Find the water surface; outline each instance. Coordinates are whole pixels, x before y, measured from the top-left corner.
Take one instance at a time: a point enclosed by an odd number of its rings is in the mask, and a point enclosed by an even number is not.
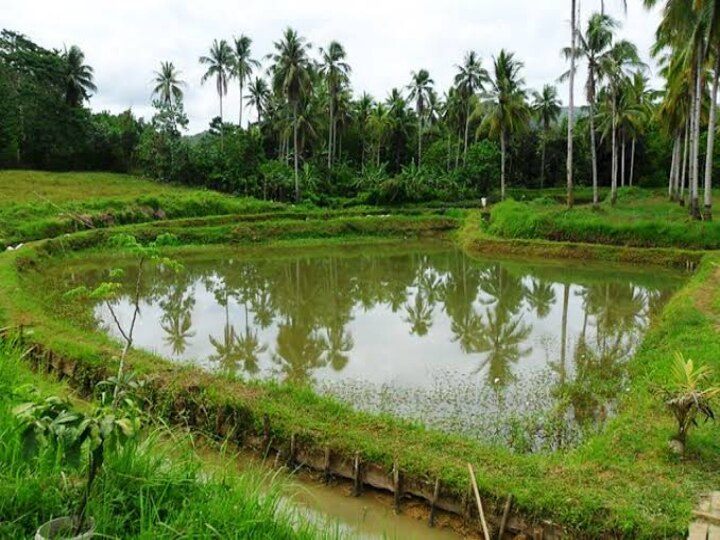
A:
[[[626,364],[658,311],[682,282],[682,275],[651,268],[471,258],[448,244],[411,242],[386,245],[291,249],[269,248],[209,249],[179,257],[185,268],[177,274],[161,267],[147,271],[141,296],[139,321],[135,336],[135,345],[180,362],[192,362],[212,371],[253,379],[272,379],[310,385],[322,393],[334,395],[360,409],[398,414],[433,427],[488,441],[497,441],[519,450],[564,446],[578,440],[584,428],[597,426],[613,413],[617,397],[627,389]],[[123,324],[130,320],[136,268],[126,270],[127,292],[115,307]],[[99,325],[119,337],[107,306],[97,305],[94,312]],[[96,269],[74,274],[74,280],[92,284],[104,280],[105,270]]]

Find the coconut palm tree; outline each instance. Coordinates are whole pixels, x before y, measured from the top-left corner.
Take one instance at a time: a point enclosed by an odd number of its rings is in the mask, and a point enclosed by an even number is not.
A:
[[[572,207],[574,202],[573,197],[573,186],[574,182],[573,175],[573,158],[574,150],[573,146],[574,126],[574,86],[576,55],[577,0],[571,0],[571,45],[569,59],[570,57],[569,84],[568,127],[567,148],[567,204],[568,208]]]
[[[641,72],[635,72],[628,80],[625,94],[628,101],[628,109],[631,114],[625,120],[624,126],[631,139],[631,151],[629,177],[628,182],[631,187],[634,182],[634,177],[636,146],[637,138],[643,134],[652,115],[654,102],[658,92],[649,89],[649,79]]]
[[[419,168],[421,166],[422,156],[422,144],[423,122],[426,112],[427,106],[431,99],[432,87],[434,83],[427,70],[422,69],[417,72],[411,72],[412,82],[406,87],[409,91],[409,99],[415,100],[418,126],[418,157],[417,162]]]
[[[207,70],[200,80],[203,85],[210,77],[214,77],[220,105],[220,120],[222,126],[223,120],[223,96],[227,94],[228,86],[228,81],[232,73],[234,61],[234,55],[232,49],[229,45],[226,40],[214,40],[209,52],[209,56],[201,56],[198,61],[203,65],[207,66]],[[221,128],[221,149],[224,144],[223,135],[224,129]]]
[[[332,41],[326,49],[320,48],[322,60],[320,71],[324,78],[328,94],[329,115],[328,144],[328,169],[332,169],[334,154],[336,143],[336,121],[334,117],[338,94],[341,88],[348,82],[351,71],[350,65],[345,61],[346,53],[342,45],[336,41]]]
[[[160,99],[160,101],[171,107],[176,103],[182,100],[183,96],[183,88],[187,84],[179,78],[181,72],[175,68],[173,62],[161,62],[161,67],[159,71],[154,72],[155,76],[153,82],[155,85],[153,89],[152,94]]]
[[[587,66],[587,79],[585,85],[586,94],[589,110],[589,119],[590,129],[593,190],[593,205],[598,206],[598,174],[596,132],[597,83],[604,77],[603,66],[608,65],[606,57],[610,54],[614,37],[614,33],[618,25],[617,21],[606,15],[598,13],[592,15],[588,21],[585,34],[578,30],[576,39],[578,43],[574,54],[585,59]],[[572,53],[571,49],[565,49],[564,53],[567,58]]]
[[[380,167],[381,150],[386,140],[391,127],[391,123],[386,106],[382,103],[378,103],[372,110],[368,119],[368,128],[374,143],[375,157],[375,166]]]
[[[561,110],[561,103],[558,97],[557,89],[551,85],[545,85],[541,92],[534,92],[534,100],[532,106],[532,110],[542,127],[543,132],[541,143],[541,163],[540,186],[544,187],[546,157],[546,144],[551,125],[557,121]]]
[[[360,134],[361,154],[361,169],[364,173],[365,167],[365,160],[367,145],[367,136],[369,129],[369,120],[372,113],[374,103],[372,97],[368,94],[364,92],[360,98],[355,104],[355,116]]]
[[[72,107],[80,107],[85,100],[89,100],[91,94],[97,90],[94,80],[94,71],[92,67],[85,64],[85,56],[82,50],[78,46],[72,45],[69,50],[65,49],[62,56],[64,72],[65,100],[67,104]]]
[[[531,114],[526,102],[526,94],[524,88],[524,81],[520,75],[523,63],[515,59],[514,53],[510,53],[503,49],[494,60],[493,75],[489,83],[490,89],[480,107],[476,110],[476,114],[484,118],[478,132],[485,131],[489,132],[491,136],[500,140],[501,150],[501,198],[505,200],[507,147],[509,137],[527,128]]]
[[[392,88],[386,100],[389,133],[394,155],[394,166],[395,170],[399,170],[402,165],[403,152],[405,151],[412,123],[412,115],[408,107],[408,103],[398,88]]]
[[[231,70],[232,76],[238,80],[239,88],[239,126],[242,126],[243,106],[243,93],[245,82],[249,81],[254,69],[260,67],[260,63],[251,57],[251,52],[252,38],[241,34],[239,37],[234,39],[233,62]]]
[[[295,201],[300,201],[298,140],[298,114],[301,102],[310,92],[312,83],[311,70],[308,53],[312,46],[293,29],[287,27],[281,40],[274,43],[275,52],[269,56],[273,63],[271,67],[274,91],[285,98],[292,109],[295,193]]]
[[[262,123],[264,113],[267,107],[268,102],[270,98],[270,91],[267,83],[264,79],[257,77],[248,86],[248,96],[245,97],[248,106],[254,107],[257,113],[257,120],[258,124]]]
[[[620,40],[614,44],[610,51],[601,59],[601,69],[608,81],[607,88],[607,97],[610,103],[612,152],[611,193],[611,204],[615,204],[617,199],[618,177],[618,158],[617,137],[618,117],[617,112],[621,86],[627,78],[628,70],[632,68],[640,68],[645,66],[640,61],[636,46],[627,40]]]
[[[463,165],[467,164],[466,163],[471,112],[472,98],[478,91],[484,91],[484,86],[489,80],[489,74],[482,66],[482,62],[475,51],[470,51],[466,53],[462,66],[456,66],[459,70],[455,77],[455,83],[461,99],[464,104],[465,115],[464,132]]]
[[[690,89],[690,110],[688,128],[689,164],[690,214],[699,219],[700,215],[698,190],[699,180],[699,158],[700,128],[706,70],[705,68],[709,47],[717,35],[718,24],[715,3],[710,0],[663,0],[662,18],[656,34],[657,42],[653,52],[660,55],[664,49],[669,48],[681,59],[680,63],[688,73],[688,78],[691,82]],[[659,4],[659,0],[644,0],[645,6],[651,8]],[[715,143],[711,136],[709,142]]]

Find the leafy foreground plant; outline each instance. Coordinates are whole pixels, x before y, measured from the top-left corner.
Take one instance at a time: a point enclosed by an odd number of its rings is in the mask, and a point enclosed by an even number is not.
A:
[[[285,539],[338,538],[339,534],[332,525],[319,523],[292,509],[283,496],[283,485],[275,475],[249,469],[237,474],[232,468],[206,467],[193,450],[193,442],[189,435],[179,435],[160,427],[145,435],[137,432],[104,454],[102,474],[97,475],[92,497],[87,500],[87,515],[94,516],[95,530],[105,538],[230,538]],[[54,445],[39,443],[34,447],[26,444],[35,439],[33,435],[24,436],[26,429],[35,430],[12,413],[19,403],[32,401],[56,420],[43,420],[55,435],[45,433],[48,441],[77,442],[76,432],[68,426],[77,426],[76,421],[66,422],[70,415],[87,416],[69,405],[64,398],[49,395],[65,395],[67,388],[33,374],[22,360],[22,355],[11,344],[0,342],[0,450],[0,538],[31,538],[40,524],[51,518],[76,512],[78,497],[82,495],[81,476],[88,461],[89,440],[83,448],[75,444]]]
[[[49,446],[56,450],[59,460],[75,466],[80,463],[82,452],[87,452],[88,460],[86,482],[76,515],[71,517],[55,519],[42,526],[36,536],[44,538],[92,537],[95,520],[86,516],[87,505],[96,479],[103,466],[106,451],[120,451],[125,442],[139,431],[141,412],[136,403],[135,395],[141,384],[135,380],[133,374],[124,372],[125,359],[133,344],[135,328],[140,309],[139,304],[145,265],[150,262],[158,262],[175,269],[179,268],[176,263],[160,256],[158,249],[160,245],[172,244],[175,239],[168,234],[147,245],[142,245],[131,235],[118,235],[110,240],[112,247],[131,253],[138,261],[138,270],[133,298],[133,314],[129,326],[123,327],[116,313],[115,305],[122,286],[117,280],[123,275],[121,270],[110,271],[110,280],[102,283],[92,291],[82,287],[69,292],[70,296],[84,295],[105,303],[124,341],[116,376],[98,384],[99,396],[99,405],[88,414],[75,410],[68,400],[53,396],[38,402],[23,404],[15,409],[14,413],[25,427],[22,435],[26,454],[36,453],[38,446]]]
[[[720,395],[720,387],[709,386],[713,373],[712,369],[706,365],[696,367],[691,359],[686,360],[681,353],[676,353],[672,374],[672,380],[669,388],[665,390],[667,405],[674,415],[678,424],[678,431],[676,439],[671,444],[671,448],[681,454],[683,453],[689,430],[693,426],[698,426],[697,416],[704,416],[706,421],[715,419],[715,415],[712,406],[712,401]]]

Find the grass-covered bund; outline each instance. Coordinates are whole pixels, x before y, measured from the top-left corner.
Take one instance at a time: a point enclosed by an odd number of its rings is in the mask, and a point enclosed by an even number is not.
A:
[[[505,202],[492,208],[488,223],[479,212],[395,213],[390,217],[357,212],[349,215],[312,210],[302,216],[266,213],[262,219],[205,216],[185,221],[163,220],[120,228],[145,240],[170,231],[185,245],[258,242],[299,243],[381,238],[438,233],[457,227],[456,240],[471,251],[649,263],[683,267],[696,264],[698,270],[666,307],[630,363],[631,380],[617,415],[598,433],[575,449],[555,453],[522,455],[437,432],[394,418],[363,413],[306,389],[268,383],[245,383],[174,364],[141,351],[132,352],[129,363],[138,374],[147,379],[152,414],[222,436],[230,434],[240,442],[263,433],[263,415],[268,416],[274,438],[288,442],[294,433],[305,448],[331,448],[334,453],[350,457],[359,452],[364,460],[382,465],[389,471],[395,461],[407,477],[430,482],[440,476],[444,492],[462,497],[468,488],[467,461],[476,466],[481,494],[487,503],[500,505],[511,492],[518,512],[527,517],[559,523],[575,536],[593,538],[605,535],[629,538],[684,537],[697,497],[717,486],[720,463],[720,426],[705,424],[691,434],[684,459],[671,454],[666,447],[675,425],[656,389],[668,380],[675,351],[720,371],[720,255],[687,249],[720,246],[715,224],[687,224],[684,214],[657,200],[653,214],[617,220],[604,219],[604,230],[592,219],[597,211],[581,207],[568,213],[547,199],[532,203]],[[85,390],[113,369],[118,346],[102,333],[83,331],[62,313],[50,309],[47,291],[42,288],[44,268],[67,257],[82,257],[84,253],[102,253],[107,239],[118,230],[103,228],[30,244],[20,250],[0,256],[0,326],[23,326],[26,341],[44,351],[38,361],[64,373],[79,388]],[[638,249],[649,244],[649,227],[669,230],[657,237],[660,249]],[[629,199],[599,212],[622,214],[633,203]],[[567,232],[554,234],[550,227]]]

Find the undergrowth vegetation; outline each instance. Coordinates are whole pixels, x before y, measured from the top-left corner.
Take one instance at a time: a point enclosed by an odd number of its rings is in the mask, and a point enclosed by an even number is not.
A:
[[[86,513],[96,521],[96,534],[116,538],[168,538],[187,537],[246,538],[320,538],[334,536],[322,532],[284,504],[278,479],[260,471],[208,471],[193,451],[191,439],[187,435],[175,434],[164,428],[153,428],[141,438],[127,443],[119,452],[107,454],[104,473],[98,479]],[[81,496],[80,476],[84,462],[73,468],[60,461],[55,448],[47,447],[30,459],[24,449],[20,426],[11,410],[18,404],[50,395],[69,393],[64,386],[47,382],[30,371],[19,350],[7,343],[0,343],[0,442],[0,538],[30,538],[41,523],[55,517],[72,515]]]

